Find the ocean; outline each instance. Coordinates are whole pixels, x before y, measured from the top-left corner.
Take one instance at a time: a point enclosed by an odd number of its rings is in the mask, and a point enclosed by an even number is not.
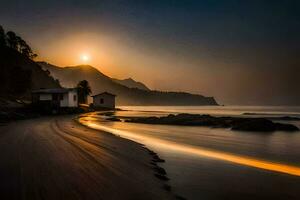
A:
[[[186,126],[141,124],[107,121],[106,116],[96,113],[86,114],[81,118],[83,123],[89,127],[110,132],[120,136],[143,144],[160,155],[166,162],[159,165],[166,169],[170,184],[173,191],[188,199],[285,199],[300,199],[300,132],[288,132],[278,131],[271,133],[243,132],[222,128],[194,127]],[[120,117],[133,116],[164,116],[170,114],[184,113],[201,114],[208,114],[216,116],[261,117],[276,117],[287,116],[300,117],[300,107],[236,106],[129,106],[119,107],[124,111],[117,111],[112,114]],[[300,121],[280,121],[284,123],[292,123],[300,128]]]

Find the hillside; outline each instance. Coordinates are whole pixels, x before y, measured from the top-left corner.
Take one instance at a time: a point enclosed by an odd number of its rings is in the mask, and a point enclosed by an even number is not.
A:
[[[146,90],[149,91],[150,89],[144,84],[140,82],[136,81],[131,78],[123,79],[124,80],[116,79],[112,78],[112,80],[129,88],[137,88],[142,90]]]
[[[93,94],[96,94],[105,91],[116,94],[117,96],[117,105],[217,105],[217,104],[213,97],[205,97],[201,95],[192,94],[180,92],[171,92],[151,91],[153,90],[148,91],[135,88],[130,88],[120,84],[116,82],[109,77],[100,72],[96,69],[90,66],[86,65],[77,66],[71,67],[66,67],[62,68],[43,62],[38,62],[45,70],[50,70],[52,76],[59,80],[63,87],[73,87],[81,80],[87,80],[91,85]]]
[[[13,99],[18,98],[26,100],[31,98],[31,90],[42,88],[50,88],[61,87],[57,81],[56,81],[36,63],[27,57],[15,50],[6,46],[2,46],[0,49],[0,70],[1,68],[0,78],[1,82],[0,87],[0,98],[9,98]]]

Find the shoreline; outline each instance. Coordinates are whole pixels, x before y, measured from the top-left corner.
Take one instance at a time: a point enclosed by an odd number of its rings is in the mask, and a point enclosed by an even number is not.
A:
[[[299,140],[299,134],[288,134],[283,132],[279,132],[275,134],[245,134],[241,132],[232,132],[227,129],[216,129],[197,127],[172,126],[136,124],[110,121],[105,122],[108,116],[99,116],[100,113],[91,113],[80,119],[80,122],[92,128],[107,131],[138,142],[143,143],[160,154],[167,162],[161,165],[168,171],[168,175],[171,179],[171,183],[173,191],[183,195],[189,199],[196,199],[196,197],[207,196],[219,197],[219,195],[226,197],[234,197],[238,199],[236,194],[253,195],[260,197],[267,195],[274,197],[286,194],[297,197],[299,193],[290,188],[283,188],[283,190],[272,193],[272,184],[257,184],[255,180],[260,179],[276,184],[278,189],[280,189],[280,183],[291,184],[295,184],[298,179],[295,175],[299,176],[299,168],[296,163],[299,159],[295,156],[294,151],[286,151],[297,148],[297,146],[289,143],[293,137],[297,144]],[[115,114],[124,117],[132,114],[140,117],[140,113],[133,113],[117,113]],[[253,191],[259,188],[264,188],[259,195]],[[231,177],[235,177],[234,187],[230,188],[232,181]],[[276,154],[279,150],[284,150],[284,154],[280,155]],[[277,146],[279,139],[282,139],[282,146]],[[243,180],[249,180],[249,184],[245,185]],[[223,180],[219,182],[214,181],[219,178]],[[216,188],[225,188],[222,192]],[[203,188],[208,188],[210,191],[204,191]],[[296,168],[297,174],[293,173]],[[272,145],[271,149],[264,147],[269,147]]]
[[[74,120],[75,115],[68,116],[42,117],[34,119],[24,120],[8,123],[0,127],[1,133],[0,144],[0,164],[1,168],[0,173],[2,179],[0,183],[1,189],[1,196],[6,198],[53,199],[121,199],[185,199],[172,193],[171,188],[164,179],[164,170],[156,164],[150,164],[154,161],[160,161],[158,155],[143,145],[107,132],[92,129],[80,124]]]
[[[123,139],[134,143],[138,145],[142,148],[147,152],[151,159],[150,158],[149,164],[151,165],[151,169],[154,173],[153,175],[163,183],[163,185],[162,189],[163,189],[168,192],[172,192],[172,188],[171,185],[168,184],[168,181],[171,179],[167,176],[167,172],[163,167],[159,166],[159,163],[162,163],[167,162],[164,159],[160,158],[160,156],[155,152],[150,149],[144,144],[125,138],[110,132],[94,129],[79,122],[80,115],[77,115],[73,120],[81,126],[82,126],[89,129],[98,131],[106,133],[118,138],[122,138]],[[185,200],[186,198],[176,194],[174,194],[174,198],[180,200]]]

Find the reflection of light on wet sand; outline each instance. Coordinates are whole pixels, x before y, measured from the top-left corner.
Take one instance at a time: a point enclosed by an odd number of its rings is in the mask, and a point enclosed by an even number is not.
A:
[[[139,135],[128,131],[118,130],[100,125],[86,119],[80,117],[80,123],[92,128],[109,132],[118,135],[131,139],[136,140],[140,140],[138,141],[144,140],[148,142],[152,142],[161,147],[175,151],[207,157],[217,159],[234,163],[247,166],[253,167],[266,170],[277,172],[298,176],[300,176],[300,167],[293,166],[279,163],[276,163],[264,160],[257,159],[239,155],[206,149],[198,147],[194,147],[190,146],[162,140],[147,136]]]

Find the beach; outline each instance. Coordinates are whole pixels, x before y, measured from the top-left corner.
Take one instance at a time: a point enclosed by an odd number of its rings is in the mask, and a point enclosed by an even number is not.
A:
[[[14,121],[0,125],[0,190],[2,199],[185,199],[272,199],[299,199],[300,195],[298,188],[300,174],[299,157],[299,151],[300,137],[299,132],[291,132],[277,131],[271,133],[243,132],[222,128],[199,127],[134,123],[107,119],[116,116],[123,118],[141,116],[165,116],[171,113],[207,113],[220,116],[242,116],[246,111],[261,116],[269,117],[294,116],[296,120],[300,116],[298,108],[284,108],[277,110],[270,108],[249,108],[241,107],[237,108],[203,107],[176,107],[177,111],[168,107],[159,107],[155,108],[143,107],[136,109],[132,106],[131,110],[119,110],[113,113],[99,112],[93,112],[80,115],[71,115],[44,117],[32,119]],[[300,121],[279,121],[285,123],[291,123],[299,127]]]
[[[132,141],[118,137],[107,132],[90,129],[79,124],[73,119],[77,116],[56,116],[54,117],[45,117],[34,119],[11,122],[0,126],[0,185],[1,199],[172,199],[176,196],[167,190],[167,181],[161,180],[155,176],[156,172],[153,169],[153,157],[146,148],[142,145]]]

